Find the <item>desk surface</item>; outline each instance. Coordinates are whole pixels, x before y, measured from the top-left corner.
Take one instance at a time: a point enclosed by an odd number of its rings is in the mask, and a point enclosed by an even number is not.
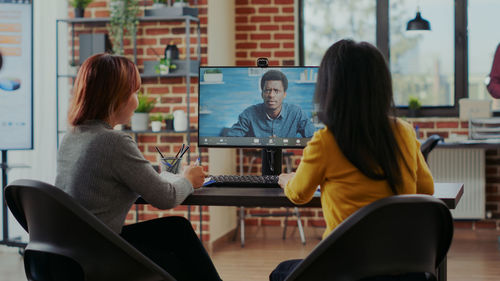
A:
[[[196,190],[193,194],[188,197],[182,204],[187,205],[227,206],[264,207],[293,207],[297,206],[288,200],[284,194],[282,189],[278,188],[224,188],[210,187]],[[459,183],[435,183],[435,192],[434,197],[442,199],[449,209],[454,209],[463,195],[463,184]],[[320,197],[317,192],[309,203],[299,206],[304,207],[321,207]]]

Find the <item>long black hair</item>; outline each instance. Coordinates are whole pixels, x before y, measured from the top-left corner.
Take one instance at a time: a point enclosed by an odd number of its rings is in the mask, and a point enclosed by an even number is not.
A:
[[[394,105],[391,76],[386,61],[378,49],[369,43],[363,42],[357,43],[351,40],[341,40],[332,45],[324,55],[319,69],[315,95],[316,102],[320,105],[318,117],[327,126],[334,136],[339,147],[347,159],[367,177],[377,180],[387,180],[392,191],[397,194],[397,186],[402,182],[398,162],[401,156],[401,152],[396,141],[393,130],[397,128],[394,116]]]

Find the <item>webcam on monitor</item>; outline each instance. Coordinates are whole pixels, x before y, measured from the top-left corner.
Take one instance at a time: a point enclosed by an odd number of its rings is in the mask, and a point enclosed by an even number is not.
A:
[[[257,66],[260,67],[267,67],[269,66],[269,62],[267,58],[258,58],[257,61]]]

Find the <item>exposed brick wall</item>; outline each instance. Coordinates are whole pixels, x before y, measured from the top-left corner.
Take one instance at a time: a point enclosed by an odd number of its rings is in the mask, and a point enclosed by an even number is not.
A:
[[[235,10],[236,46],[236,65],[241,66],[252,66],[256,65],[256,59],[260,57],[265,57],[269,58],[269,65],[275,66],[288,65],[294,65],[295,61],[294,0],[236,0]]]
[[[157,61],[163,56],[165,46],[173,40],[179,49],[180,60],[186,57],[185,26],[184,22],[161,21],[139,22],[136,36],[137,52],[137,66],[142,74],[144,66],[144,61],[150,60]],[[152,112],[170,113],[178,109],[187,110],[186,78],[178,77],[176,78],[143,78],[141,90],[153,97],[157,97],[159,101]],[[173,155],[179,150],[182,144],[187,142],[186,135],[181,133],[140,134],[136,136],[139,148],[143,153],[146,159],[158,166],[159,157],[154,146],[158,146],[165,155]],[[136,221],[136,215],[140,221],[166,216],[178,215],[188,217],[188,206],[180,206],[171,210],[159,210],[149,205],[139,205],[139,210],[137,214],[134,205],[126,218],[126,223],[132,223]],[[207,0],[198,0],[196,6],[199,10],[201,37],[201,64],[207,64]],[[107,33],[106,24],[75,24],[75,60],[79,61],[79,42],[78,37],[80,33]],[[85,18],[109,17],[110,11],[110,0],[95,0],[85,9]],[[192,129],[196,129],[197,124],[198,78],[190,78],[190,120]],[[208,163],[207,149],[197,150],[197,135],[195,131],[191,136],[191,158],[194,159],[201,154],[202,163]],[[192,59],[196,59],[197,43],[196,23],[191,21],[190,40],[190,54]],[[208,207],[202,207],[202,215],[203,241],[210,240]],[[191,220],[194,228],[198,232],[200,228],[199,221],[199,207],[193,206],[191,210]],[[129,39],[124,39],[124,52],[126,57],[133,60],[133,42]],[[144,9],[148,8],[153,4],[152,0],[140,1],[140,16],[144,16]],[[73,8],[69,7],[68,12],[68,17],[74,17]],[[194,7],[194,1],[190,1],[190,7]],[[71,46],[71,36],[68,44]],[[204,166],[205,171],[209,168]]]
[[[257,57],[268,57],[271,65],[295,65],[295,59],[294,0],[236,0],[235,15],[236,66],[254,66]],[[183,23],[162,22],[144,22],[139,25],[137,40],[138,67],[142,70],[143,60],[156,60],[155,52],[162,55],[165,45],[173,39],[181,50],[181,58],[185,55],[184,28]],[[487,151],[486,181],[487,211],[492,211],[493,219],[478,221],[457,221],[455,227],[478,228],[499,228],[500,214],[500,150]],[[179,108],[186,110],[186,81],[182,78],[152,78],[143,80],[143,88],[152,95],[159,97],[161,101],[153,112],[170,112]],[[145,134],[138,136],[139,147],[147,159],[157,165],[158,157],[153,145],[156,145],[167,154],[174,154],[186,140],[183,134]],[[419,137],[425,138],[432,134],[438,134],[446,138],[453,134],[467,135],[467,122],[461,122],[456,118],[419,118],[407,120],[415,126],[419,125]],[[284,212],[286,208],[246,208],[246,225],[284,225],[284,217],[251,217],[247,215],[254,214]],[[139,206],[138,216],[140,220],[172,215],[187,216],[187,206],[182,206],[168,211],[158,210],[148,205]],[[200,8],[202,64],[207,63],[207,0],[198,0],[198,8]],[[321,208],[300,208],[303,225],[313,227],[325,227]],[[245,174],[259,174],[261,169],[261,161],[258,155],[250,168],[251,159],[255,154],[255,150],[244,148],[243,167],[238,167],[238,172],[242,169]],[[85,17],[109,17],[109,2],[104,0],[96,0],[86,10]],[[191,78],[191,100],[190,119],[192,127],[197,125],[197,79]],[[208,207],[202,207],[203,241],[209,241],[210,237]],[[107,32],[104,25],[77,25],[76,30],[80,32]],[[207,149],[196,150],[197,135],[191,134],[192,150],[202,155],[202,163],[208,163]],[[191,207],[191,220],[195,229],[199,230],[199,207]],[[293,152],[292,161],[295,170],[300,162],[302,150],[287,150]],[[125,54],[132,58],[132,45],[129,39],[125,44]],[[133,207],[127,218],[127,223],[135,222],[135,207]],[[194,29],[192,35],[192,54],[194,54],[196,46]],[[288,225],[296,225],[296,220],[292,216],[288,221]],[[141,2],[141,5],[151,6],[152,0]],[[73,13],[71,8],[68,13],[71,17]]]

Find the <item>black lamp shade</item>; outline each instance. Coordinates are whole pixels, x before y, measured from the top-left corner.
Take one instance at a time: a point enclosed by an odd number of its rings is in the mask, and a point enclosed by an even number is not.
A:
[[[419,12],[417,12],[416,17],[408,22],[406,30],[410,31],[411,30],[431,30],[429,21],[426,20],[421,17],[421,13]]]

